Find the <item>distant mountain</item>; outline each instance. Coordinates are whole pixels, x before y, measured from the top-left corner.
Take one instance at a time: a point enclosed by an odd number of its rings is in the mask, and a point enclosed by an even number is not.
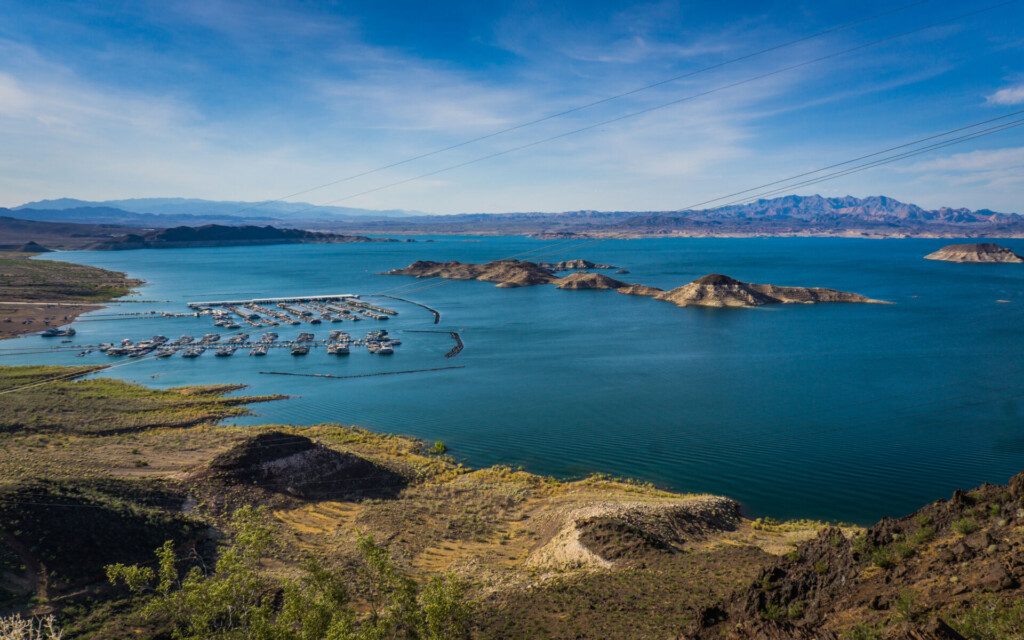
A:
[[[947,207],[931,210],[883,196],[859,197],[788,196],[710,209],[665,211],[576,211],[565,212],[475,213],[432,215],[406,211],[377,211],[339,207],[318,207],[296,203],[273,203],[263,207],[250,203],[171,198],[153,198],[91,202],[66,198],[27,203],[9,213],[19,218],[43,221],[125,225],[146,228],[212,224],[233,225],[271,225],[350,233],[427,233],[532,235],[542,237],[615,237],[788,236],[793,235],[859,237],[1024,237],[1024,218],[1021,214]]]
[[[828,198],[819,195],[807,196],[792,195],[745,204],[698,210],[632,212],[628,211],[578,211],[555,213],[464,214],[408,217],[400,219],[347,222],[338,226],[349,231],[388,233],[438,233],[527,234],[543,237],[613,237],[792,236],[894,237],[907,236],[941,237],[1024,237],[1024,217],[1019,214],[946,207],[930,210],[883,196],[860,198],[851,196]]]
[[[251,221],[300,220],[334,220],[340,218],[357,218],[361,217],[386,218],[414,215],[418,213],[399,210],[375,210],[356,208],[312,205],[307,203],[218,201],[184,198],[139,198],[118,200],[90,201],[68,198],[28,202],[14,209],[53,210],[73,210],[87,208],[112,208],[132,213],[208,219],[216,218],[225,220],[240,219]]]

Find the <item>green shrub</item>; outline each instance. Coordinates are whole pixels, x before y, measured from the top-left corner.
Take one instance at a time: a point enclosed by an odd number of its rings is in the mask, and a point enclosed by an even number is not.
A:
[[[430,455],[442,455],[447,452],[447,448],[446,444],[442,441],[435,441],[428,450],[427,453]]]
[[[969,535],[979,530],[980,526],[973,518],[962,518],[953,522],[952,527],[954,531],[962,535]]]
[[[877,547],[870,552],[871,563],[881,568],[886,569],[893,567],[895,563],[892,550],[887,547]]]
[[[396,567],[387,551],[368,537],[358,539],[362,560],[356,579],[367,586],[368,615],[359,615],[351,605],[347,587],[354,576],[331,572],[312,559],[305,561],[303,575],[280,586],[262,573],[261,564],[275,547],[272,531],[266,523],[266,510],[243,507],[232,516],[233,542],[221,554],[210,574],[193,566],[180,581],[173,546],[169,541],[157,551],[158,572],[142,566],[109,565],[106,570],[111,583],[124,582],[135,593],[150,591],[154,594],[144,610],[145,614],[171,623],[175,640],[254,639],[279,640],[352,640],[394,638],[425,640],[457,640],[468,637],[470,608],[465,598],[465,587],[452,577],[436,577],[423,588]],[[274,595],[279,589],[282,595],[278,604]]]
[[[866,623],[859,623],[844,632],[842,636],[843,640],[882,640],[883,637],[877,627]]]
[[[1003,600],[993,595],[980,597],[969,607],[947,619],[947,623],[963,636],[972,640],[1024,640],[1024,600],[1018,597],[1008,600]]]

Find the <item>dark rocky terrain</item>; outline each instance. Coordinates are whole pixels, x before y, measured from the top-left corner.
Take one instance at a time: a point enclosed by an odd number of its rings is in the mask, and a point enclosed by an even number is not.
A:
[[[298,229],[287,229],[270,226],[230,226],[212,224],[196,227],[182,226],[137,233],[130,233],[92,244],[86,248],[102,250],[119,250],[149,248],[169,248],[282,244],[376,242],[386,242],[391,240],[377,239],[356,235],[346,235],[309,231]]]
[[[1002,486],[985,485],[970,491],[957,491],[950,499],[937,501],[904,518],[884,519],[852,539],[831,527],[766,567],[752,583],[721,604],[704,610],[701,623],[686,637],[693,639],[837,640],[841,639],[1008,640],[1024,636],[1024,473]]]

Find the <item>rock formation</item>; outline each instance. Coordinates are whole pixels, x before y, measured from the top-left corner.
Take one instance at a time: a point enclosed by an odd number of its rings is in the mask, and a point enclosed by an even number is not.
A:
[[[1009,249],[993,243],[978,243],[976,244],[960,244],[948,245],[936,251],[925,256],[925,259],[954,262],[989,263],[1024,263],[1024,257],[1016,254]]]
[[[753,307],[771,304],[806,304],[832,302],[861,303],[884,303],[855,293],[849,293],[831,289],[782,286],[742,282],[721,274],[709,274],[680,287],[654,295],[656,299],[667,301],[682,307],[689,306],[724,307]]]
[[[610,269],[617,268],[612,265],[592,262],[584,259],[576,259],[557,262],[541,262],[537,265],[555,271],[560,271],[584,269]]]
[[[497,286],[507,288],[551,283],[557,279],[551,270],[532,262],[513,259],[504,259],[481,264],[463,263],[456,261],[445,262],[425,261],[417,261],[402,269],[396,269],[386,272],[389,275],[409,275],[419,277],[438,277],[447,279],[488,281],[497,283]]]
[[[576,290],[587,289],[619,289],[627,286],[626,283],[598,273],[578,272],[557,280],[553,283],[560,289],[572,289]]]

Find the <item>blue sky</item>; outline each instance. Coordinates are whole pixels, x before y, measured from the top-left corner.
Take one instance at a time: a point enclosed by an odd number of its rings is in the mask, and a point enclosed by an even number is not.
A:
[[[91,199],[170,196],[249,200],[274,198],[846,23],[911,2],[557,2],[239,2],[231,0],[166,0],[162,2],[0,2],[0,205],[63,196]],[[352,199],[347,196],[930,24],[997,3],[931,1],[822,37],[406,165],[304,195],[299,200],[371,208],[402,208],[433,212],[603,209],[664,210],[677,208],[943,130],[1024,108],[1024,2],[1017,2],[859,51],[507,155]],[[886,167],[797,191],[830,195],[886,195],[932,207],[947,205],[1024,212],[1024,132],[1024,127]]]

